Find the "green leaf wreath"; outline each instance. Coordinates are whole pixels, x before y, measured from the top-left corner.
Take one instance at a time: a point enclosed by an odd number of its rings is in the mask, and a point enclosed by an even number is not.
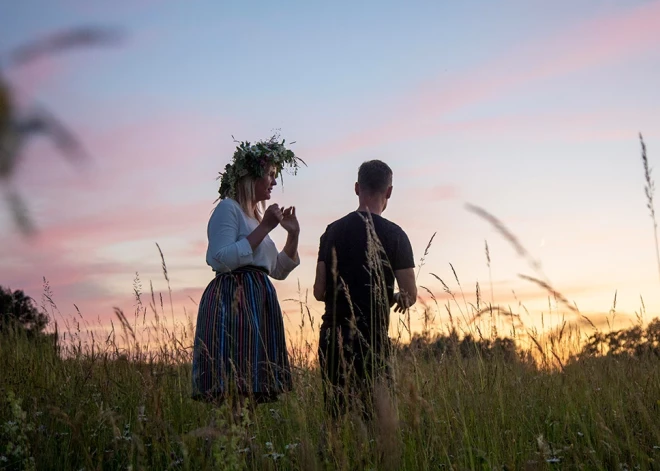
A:
[[[307,166],[303,160],[295,155],[293,151],[285,147],[285,140],[279,141],[279,135],[275,134],[267,140],[254,143],[234,141],[239,143],[233,156],[232,162],[225,166],[224,172],[220,172],[217,178],[221,181],[219,189],[220,199],[235,198],[237,184],[240,179],[248,175],[254,178],[260,178],[264,176],[267,169],[272,165],[276,167],[276,175],[281,177],[282,170],[286,167],[292,169],[289,173],[296,175],[301,163]]]

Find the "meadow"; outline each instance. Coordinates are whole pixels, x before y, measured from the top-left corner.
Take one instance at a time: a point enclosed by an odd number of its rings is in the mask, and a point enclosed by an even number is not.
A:
[[[0,338],[0,470],[27,469],[81,470],[118,469],[200,470],[205,469],[305,470],[404,469],[653,469],[660,468],[660,321],[639,319],[636,326],[616,331],[585,330],[578,324],[563,323],[554,331],[539,333],[516,325],[508,308],[486,304],[479,297],[464,305],[443,281],[449,301],[440,302],[431,292],[416,312],[425,325],[421,333],[410,333],[410,320],[401,322],[392,361],[396,379],[392,392],[379,391],[375,420],[366,422],[357,414],[347,414],[334,424],[324,412],[321,377],[315,362],[314,338],[291,340],[290,349],[295,388],[275,403],[258,406],[254,415],[246,409],[237,420],[226,406],[216,406],[191,400],[191,357],[195,319],[175,322],[159,293],[142,293],[136,278],[134,314],[118,311],[110,331],[99,331],[78,315],[57,326],[57,335],[34,337],[19,329],[4,332]],[[561,295],[542,280],[530,279],[545,288],[556,305],[571,310]],[[655,230],[650,170],[644,153],[647,193]],[[480,319],[478,323],[465,322],[455,316],[445,325],[436,320],[460,309],[465,319]],[[46,311],[57,308],[45,286]],[[309,323],[303,298],[300,302],[301,319]],[[515,237],[502,226],[500,232],[516,245]]]

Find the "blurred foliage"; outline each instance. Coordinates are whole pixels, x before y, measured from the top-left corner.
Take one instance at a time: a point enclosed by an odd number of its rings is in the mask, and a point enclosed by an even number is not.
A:
[[[3,188],[4,196],[14,220],[21,232],[26,235],[33,234],[35,229],[22,196],[14,181],[17,166],[22,156],[22,151],[28,139],[38,135],[43,135],[50,138],[62,154],[74,163],[78,163],[86,157],[83,147],[73,133],[66,128],[55,116],[42,106],[33,106],[27,110],[21,110],[16,105],[11,85],[2,72],[8,68],[21,66],[46,56],[55,54],[72,48],[93,46],[102,44],[115,43],[121,36],[118,31],[94,27],[82,27],[56,33],[20,46],[9,52],[6,59],[0,62],[0,184]]]

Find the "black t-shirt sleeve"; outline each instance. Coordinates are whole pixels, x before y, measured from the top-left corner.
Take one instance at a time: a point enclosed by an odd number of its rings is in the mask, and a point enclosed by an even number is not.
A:
[[[395,255],[391,261],[393,271],[402,269],[413,268],[415,267],[415,263],[411,244],[407,235],[402,229],[398,228],[397,246],[397,250],[395,251]]]
[[[327,256],[327,246],[328,232],[326,228],[326,232],[324,232],[320,238],[319,248],[317,262],[326,262]]]

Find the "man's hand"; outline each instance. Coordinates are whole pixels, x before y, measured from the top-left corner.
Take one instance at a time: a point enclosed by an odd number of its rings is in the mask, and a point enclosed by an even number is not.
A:
[[[414,271],[412,268],[408,268],[395,271],[395,277],[400,291],[395,294],[395,312],[404,312],[414,305],[417,299],[417,290]]]
[[[394,302],[393,306],[396,313],[404,313],[410,308],[411,304],[408,299],[405,293],[398,292],[394,294]]]

